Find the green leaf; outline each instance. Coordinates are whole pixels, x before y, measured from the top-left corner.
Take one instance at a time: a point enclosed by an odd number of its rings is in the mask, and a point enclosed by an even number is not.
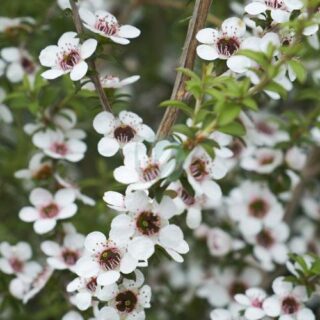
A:
[[[248,108],[255,111],[258,111],[258,106],[256,101],[252,98],[248,97],[249,98],[244,98],[242,101],[243,105]]]
[[[214,149],[211,144],[205,142],[201,142],[203,143],[200,143],[200,146],[207,152],[209,156],[213,159],[215,158],[215,154]]]
[[[178,71],[191,78],[192,79],[196,80],[200,82],[201,82],[201,79],[200,78],[196,73],[189,69],[180,67],[176,69],[178,70],[176,71]]]
[[[225,104],[223,109],[221,113],[219,114],[218,119],[218,124],[222,126],[224,126],[230,123],[235,119],[236,119],[241,111],[241,109],[239,106],[235,105]]]
[[[288,62],[288,63],[292,70],[295,74],[299,82],[302,83],[306,80],[306,76],[307,76],[306,70],[302,63],[300,61],[293,59]]]
[[[194,135],[194,133],[192,129],[186,125],[184,124],[178,124],[174,126],[172,131],[175,132],[180,133],[187,136],[188,137],[193,137]]]
[[[269,64],[269,60],[267,58],[263,53],[251,50],[245,49],[241,49],[243,50],[238,51],[237,55],[242,55],[247,57],[255,61],[261,66],[265,68],[267,68]]]
[[[287,92],[285,88],[279,84],[274,81],[270,82],[265,88],[265,90],[266,90],[277,93],[283,98],[285,98],[287,96]]]
[[[181,110],[185,113],[190,117],[194,116],[193,115],[193,111],[192,108],[185,103],[181,101],[175,100],[169,100],[162,102],[160,105],[160,107],[173,107]]]
[[[246,130],[242,124],[238,122],[234,122],[222,127],[220,127],[219,126],[218,131],[228,134],[229,134],[233,136],[241,137],[241,136],[245,135],[246,131]]]

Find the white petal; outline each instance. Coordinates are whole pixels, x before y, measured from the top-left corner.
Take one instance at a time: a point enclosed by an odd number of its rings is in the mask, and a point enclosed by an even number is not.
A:
[[[91,233],[87,235],[84,245],[87,251],[93,252],[106,243],[106,237],[103,233],[96,231],[95,232],[91,232]]]
[[[129,168],[125,166],[120,166],[114,170],[114,178],[119,182],[124,184],[128,184],[133,183],[139,181],[139,177],[136,171],[135,171],[131,168]]]
[[[141,31],[137,28],[133,26],[129,25],[122,25],[117,35],[124,38],[129,38],[129,39],[133,38],[137,38],[141,33]]]
[[[64,73],[64,71],[59,69],[53,69],[55,68],[48,70],[42,73],[41,76],[46,79],[50,80],[55,79],[63,75]]]
[[[257,15],[266,11],[267,10],[267,6],[264,3],[255,1],[249,4],[245,7],[245,11],[251,15]]]
[[[8,62],[16,62],[20,60],[21,56],[21,54],[18,48],[13,47],[10,47],[2,49],[1,54],[4,60],[6,60]]]
[[[19,213],[19,217],[22,221],[29,222],[33,222],[38,219],[39,215],[39,213],[35,208],[31,207],[25,207],[21,209]]]
[[[217,59],[219,56],[217,51],[216,50],[213,46],[205,45],[199,45],[196,50],[197,50],[197,55],[202,59],[210,61]]]
[[[97,284],[105,286],[110,285],[116,282],[120,277],[120,273],[117,271],[107,271],[103,273],[99,275],[98,274],[97,280]]]
[[[52,45],[47,47],[40,52],[39,60],[40,60],[41,65],[48,67],[54,67],[56,62],[58,51],[59,53],[59,49],[58,46],[54,45]]]
[[[117,311],[114,308],[110,307],[104,307],[99,311],[98,318],[100,320],[100,319],[107,320],[120,320],[120,316],[119,316]]]
[[[57,191],[54,197],[55,200],[59,205],[63,207],[68,205],[74,202],[76,197],[75,191],[72,189],[61,189]]]
[[[96,115],[93,121],[93,126],[96,131],[101,134],[109,134],[113,129],[114,131],[115,125],[114,116],[109,112],[103,111]]]
[[[70,74],[70,77],[72,81],[77,81],[81,79],[86,75],[88,68],[88,66],[86,62],[84,61],[82,61],[76,65],[72,70]]]
[[[35,206],[42,206],[50,204],[53,200],[53,198],[51,194],[48,190],[41,188],[35,188],[37,189],[33,189],[30,195],[30,202]]]
[[[132,256],[138,260],[147,260],[153,255],[154,251],[154,245],[153,241],[146,237],[142,236],[143,237],[136,237],[131,241],[129,243],[128,247],[128,251]]]
[[[81,58],[85,60],[86,59],[90,57],[95,51],[98,43],[97,44],[97,40],[93,39],[88,39],[81,45],[80,54],[81,54]]]
[[[101,139],[98,144],[98,153],[105,157],[110,157],[115,155],[118,151],[120,146],[116,139],[107,137],[105,137]]]
[[[39,220],[35,221],[33,226],[36,233],[41,234],[47,233],[48,232],[52,230],[56,225],[56,220],[52,219],[42,219],[44,220]]]
[[[204,44],[214,44],[215,41],[213,41],[217,38],[218,34],[218,31],[215,29],[210,28],[206,28],[199,31],[196,36],[196,39],[200,42]]]
[[[138,264],[138,260],[133,257],[128,253],[126,253],[123,257],[120,264],[120,269],[122,273],[127,274],[131,273],[132,272],[136,269]]]
[[[11,63],[8,67],[6,73],[6,75],[10,82],[15,83],[22,81],[24,75],[24,71],[20,63]]]
[[[281,311],[281,301],[275,296],[274,296],[267,298],[263,303],[263,309],[266,313],[268,316],[275,317],[279,316]]]
[[[55,242],[53,241],[44,241],[41,245],[41,249],[46,255],[51,256],[58,256],[61,252],[60,246]]]

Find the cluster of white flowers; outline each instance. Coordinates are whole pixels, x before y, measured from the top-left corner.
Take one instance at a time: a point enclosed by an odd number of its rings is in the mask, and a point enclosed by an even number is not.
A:
[[[194,285],[196,295],[207,300],[215,308],[210,315],[212,320],[256,320],[260,319],[297,320],[315,320],[314,313],[304,305],[308,299],[305,287],[292,285],[282,277],[275,279],[272,286],[273,296],[258,287],[262,284],[262,271],[270,272],[278,265],[286,265],[290,250],[304,254],[313,238],[308,229],[290,239],[289,228],[285,221],[285,204],[306,162],[306,151],[302,146],[280,148],[281,143],[287,143],[291,138],[268,113],[252,114],[249,121],[243,123],[247,130],[242,142],[223,132],[211,132],[204,137],[213,146],[210,150],[199,143],[193,144],[181,165],[177,157],[179,145],[188,144],[188,137],[180,133],[173,134],[176,139],[157,141],[154,131],[135,113],[122,110],[118,115],[103,110],[93,119],[93,127],[102,137],[97,144],[98,153],[104,157],[118,157],[120,164],[113,172],[114,179],[122,185],[123,193],[107,190],[102,198],[107,206],[117,212],[107,235],[99,231],[93,231],[86,236],[78,233],[72,224],[64,222],[60,238],[42,241],[41,250],[47,256],[44,268],[34,261],[28,261],[31,257],[30,244],[20,242],[15,247],[3,242],[0,247],[0,268],[4,273],[16,275],[10,285],[11,294],[26,302],[42,289],[54,270],[68,270],[76,276],[66,287],[71,303],[82,311],[92,308],[94,316],[91,320],[145,320],[145,309],[150,307],[151,291],[139,269],[147,267],[150,259],[159,248],[176,262],[182,263],[189,247],[182,229],[176,222],[180,215],[186,212],[186,224],[198,240],[205,240],[210,254],[215,259],[241,260],[243,267],[207,268],[205,276]],[[24,128],[37,150],[30,160],[28,168],[17,171],[15,177],[28,180],[30,206],[22,207],[18,217],[25,222],[32,222],[34,231],[42,236],[51,232],[58,236],[59,220],[71,219],[78,211],[77,200],[93,207],[95,201],[82,193],[79,187],[61,175],[58,164],[81,162],[87,149],[84,131],[76,128],[77,118],[74,110],[47,108],[35,123],[29,123]],[[242,48],[267,53],[271,45],[278,49],[285,43],[285,35],[262,30],[254,21],[270,19],[275,31],[277,24],[288,22],[293,12],[300,10],[300,18],[305,14],[303,3],[298,0],[254,0],[244,8],[248,15],[242,20],[235,17],[225,20],[219,30],[208,28],[199,31],[196,37],[200,44],[197,49],[198,56],[205,60],[225,59],[229,74],[235,77],[247,76],[254,86],[261,81],[254,71],[260,67],[256,61],[241,54]],[[130,25],[121,25],[100,1],[82,0],[80,4],[79,15],[84,27],[93,37],[85,40],[75,32],[67,32],[61,35],[56,45],[49,45],[41,51],[39,58],[41,66],[49,68],[40,75],[49,81],[68,74],[72,81],[78,81],[83,89],[94,90],[96,83],[86,78],[99,43],[95,38],[105,37],[108,43],[126,45],[140,34],[140,30]],[[9,47],[1,50],[0,71],[12,82],[20,82],[26,74],[32,82],[39,68],[25,49]],[[134,76],[121,80],[117,76],[97,74],[101,87],[117,89],[137,81],[140,76]],[[289,91],[296,75],[289,65],[284,65],[273,80]],[[302,206],[309,218],[319,220],[320,205],[311,192],[303,200]],[[279,194],[275,192],[269,174],[284,171],[290,183]],[[231,181],[227,192],[218,181],[236,173],[245,177],[241,182],[236,178]],[[216,214],[211,218],[217,222],[213,228],[201,221],[206,210],[214,210]],[[7,106],[0,104],[0,119],[9,123],[13,119]],[[24,20],[0,21],[0,31],[19,25]],[[314,38],[319,25],[315,22],[303,30],[304,35]],[[82,315],[75,311],[69,311],[62,320],[82,320]],[[69,1],[57,1],[61,9],[70,9]],[[271,99],[280,99],[280,94],[266,90]],[[319,127],[313,129],[313,140],[319,141]],[[274,62],[281,60],[280,50],[274,50]],[[179,169],[181,173],[177,179],[172,178]],[[0,91],[0,103],[5,95]],[[190,129],[192,120],[186,122]]]
[[[311,310],[304,304],[308,299],[308,297],[305,286],[295,286],[289,282],[285,281],[284,277],[279,277],[274,280],[272,285],[273,293],[272,295],[268,295],[263,289],[256,287],[252,287],[248,289],[243,293],[239,294],[235,294],[234,299],[237,306],[232,309],[224,309],[218,308],[212,311],[210,315],[212,320],[236,320],[240,319],[247,320],[264,320],[275,319],[284,320],[288,319],[297,320],[316,320],[315,316]],[[243,314],[243,316],[239,317],[239,313]]]

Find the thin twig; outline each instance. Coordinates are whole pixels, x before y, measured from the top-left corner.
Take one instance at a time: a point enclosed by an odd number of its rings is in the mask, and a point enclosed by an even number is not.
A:
[[[197,42],[195,37],[198,31],[203,28],[209,12],[212,0],[196,0],[194,8],[192,17],[189,23],[189,26],[180,62],[180,67],[191,69],[193,69],[196,54],[196,50]],[[170,107],[166,111],[158,129],[157,135],[157,139],[165,138],[170,132],[178,116],[178,109]],[[171,96],[171,100],[184,100],[186,97],[185,82],[188,78],[179,72],[176,77],[172,94]]]
[[[100,102],[102,106],[105,111],[112,112],[112,109],[108,99],[100,81],[97,70],[96,65],[94,61],[89,61],[88,63],[93,73],[90,77],[94,85],[99,96]],[[80,17],[79,14],[78,8],[74,0],[69,0],[72,10],[72,14],[74,23],[78,34],[81,35],[84,33],[84,30],[82,22]]]

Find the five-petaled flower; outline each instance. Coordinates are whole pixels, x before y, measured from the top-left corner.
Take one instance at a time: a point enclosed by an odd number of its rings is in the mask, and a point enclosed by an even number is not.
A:
[[[88,69],[88,64],[84,61],[88,58],[95,52],[97,45],[97,41],[94,39],[89,39],[80,44],[80,40],[75,32],[65,32],[59,39],[57,45],[51,45],[42,50],[39,57],[41,64],[46,67],[52,68],[42,73],[43,78],[51,80],[61,76],[70,72],[70,80],[77,81],[83,78],[86,74]]]

